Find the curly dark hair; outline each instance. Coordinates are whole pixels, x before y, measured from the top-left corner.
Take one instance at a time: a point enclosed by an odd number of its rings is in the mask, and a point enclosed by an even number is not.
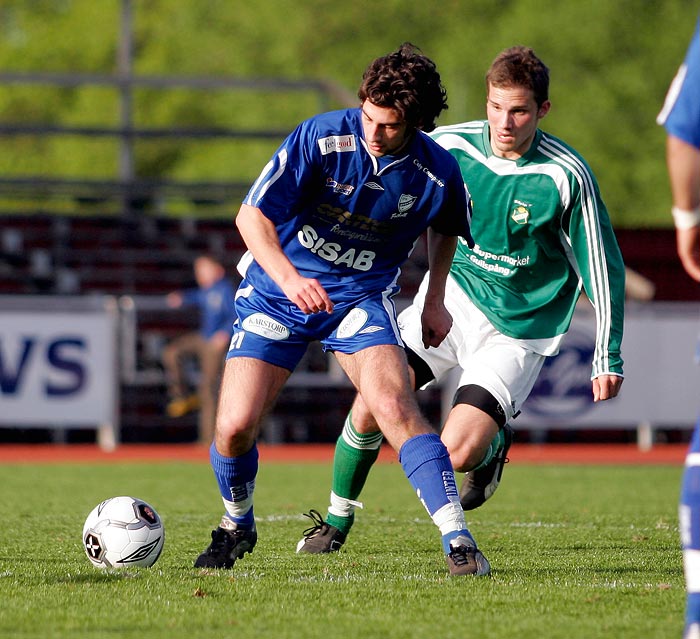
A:
[[[358,93],[361,101],[369,100],[372,104],[393,109],[398,112],[409,127],[421,129],[427,132],[432,131],[436,126],[435,121],[440,113],[448,108],[446,91],[442,84],[434,62],[424,55],[413,44],[406,42],[394,52],[374,60],[365,71]]]
[[[492,63],[486,75],[486,87],[488,92],[489,84],[498,87],[511,87],[515,86],[524,87],[532,90],[538,107],[548,100],[549,82],[549,69],[536,55],[532,48],[524,46],[514,46],[500,52]]]

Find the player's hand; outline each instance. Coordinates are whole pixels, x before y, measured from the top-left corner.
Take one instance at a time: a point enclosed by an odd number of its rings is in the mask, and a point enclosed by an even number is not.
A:
[[[173,308],[178,308],[182,306],[183,302],[183,297],[181,293],[176,291],[169,293],[166,297],[166,303],[168,307]]]
[[[680,260],[686,272],[696,281],[700,282],[700,226],[696,226],[688,229],[676,229],[677,250]]]
[[[616,375],[603,374],[593,379],[592,384],[594,402],[603,401],[616,397],[618,394],[623,381],[623,377]]]
[[[283,291],[289,300],[293,303],[305,314],[313,314],[324,311],[331,314],[334,306],[323,286],[315,279],[299,276],[286,283],[282,286]]]
[[[426,303],[423,310],[421,318],[422,328],[422,341],[425,348],[436,347],[440,345],[450,331],[453,322],[452,317],[443,304],[437,303]]]

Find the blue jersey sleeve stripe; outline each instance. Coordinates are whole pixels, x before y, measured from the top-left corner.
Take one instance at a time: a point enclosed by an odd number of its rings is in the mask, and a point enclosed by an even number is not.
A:
[[[277,181],[284,172],[287,165],[287,153],[286,149],[282,149],[276,156],[277,162],[272,160],[266,165],[258,178],[250,190],[244,202],[247,205],[258,207],[260,201],[272,184]],[[269,176],[276,163],[279,167]]]
[[[657,117],[657,124],[661,125],[665,125],[669,115],[675,105],[684,82],[687,71],[687,64],[682,64],[673,79],[668,91],[661,111]]]

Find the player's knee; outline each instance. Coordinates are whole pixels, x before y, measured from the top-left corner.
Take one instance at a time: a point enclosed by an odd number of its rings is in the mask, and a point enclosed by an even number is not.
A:
[[[371,408],[371,412],[380,423],[384,421],[394,422],[403,421],[405,412],[401,401],[394,395],[390,395],[378,402]]]
[[[258,416],[241,412],[235,413],[219,410],[216,417],[216,426],[217,440],[230,442],[243,441],[247,440],[254,436],[256,428]]]
[[[480,465],[498,431],[506,422],[506,417],[502,407],[497,399],[483,387],[473,384],[469,384],[461,387],[457,390],[453,402],[455,408],[461,405],[475,407],[484,416],[480,416],[472,411],[466,411],[453,410],[442,434],[443,440],[450,454],[450,459],[455,470],[459,472],[469,472]]]
[[[450,460],[455,471],[458,472],[469,472],[478,466],[484,457],[486,450],[490,444],[490,440],[485,442],[466,438],[458,442],[444,442],[447,448],[450,456]]]
[[[373,418],[380,427],[384,424],[396,425],[397,424],[404,424],[409,422],[415,420],[417,411],[414,407],[413,395],[405,397],[399,396],[395,394],[388,394],[387,396],[378,401],[372,406],[368,406],[370,413],[369,420]]]

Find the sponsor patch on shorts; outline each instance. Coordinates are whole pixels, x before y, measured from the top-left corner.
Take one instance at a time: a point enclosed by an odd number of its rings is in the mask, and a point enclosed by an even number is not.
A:
[[[262,313],[255,313],[243,319],[242,328],[246,331],[274,340],[283,340],[288,338],[291,330],[276,320]]]

